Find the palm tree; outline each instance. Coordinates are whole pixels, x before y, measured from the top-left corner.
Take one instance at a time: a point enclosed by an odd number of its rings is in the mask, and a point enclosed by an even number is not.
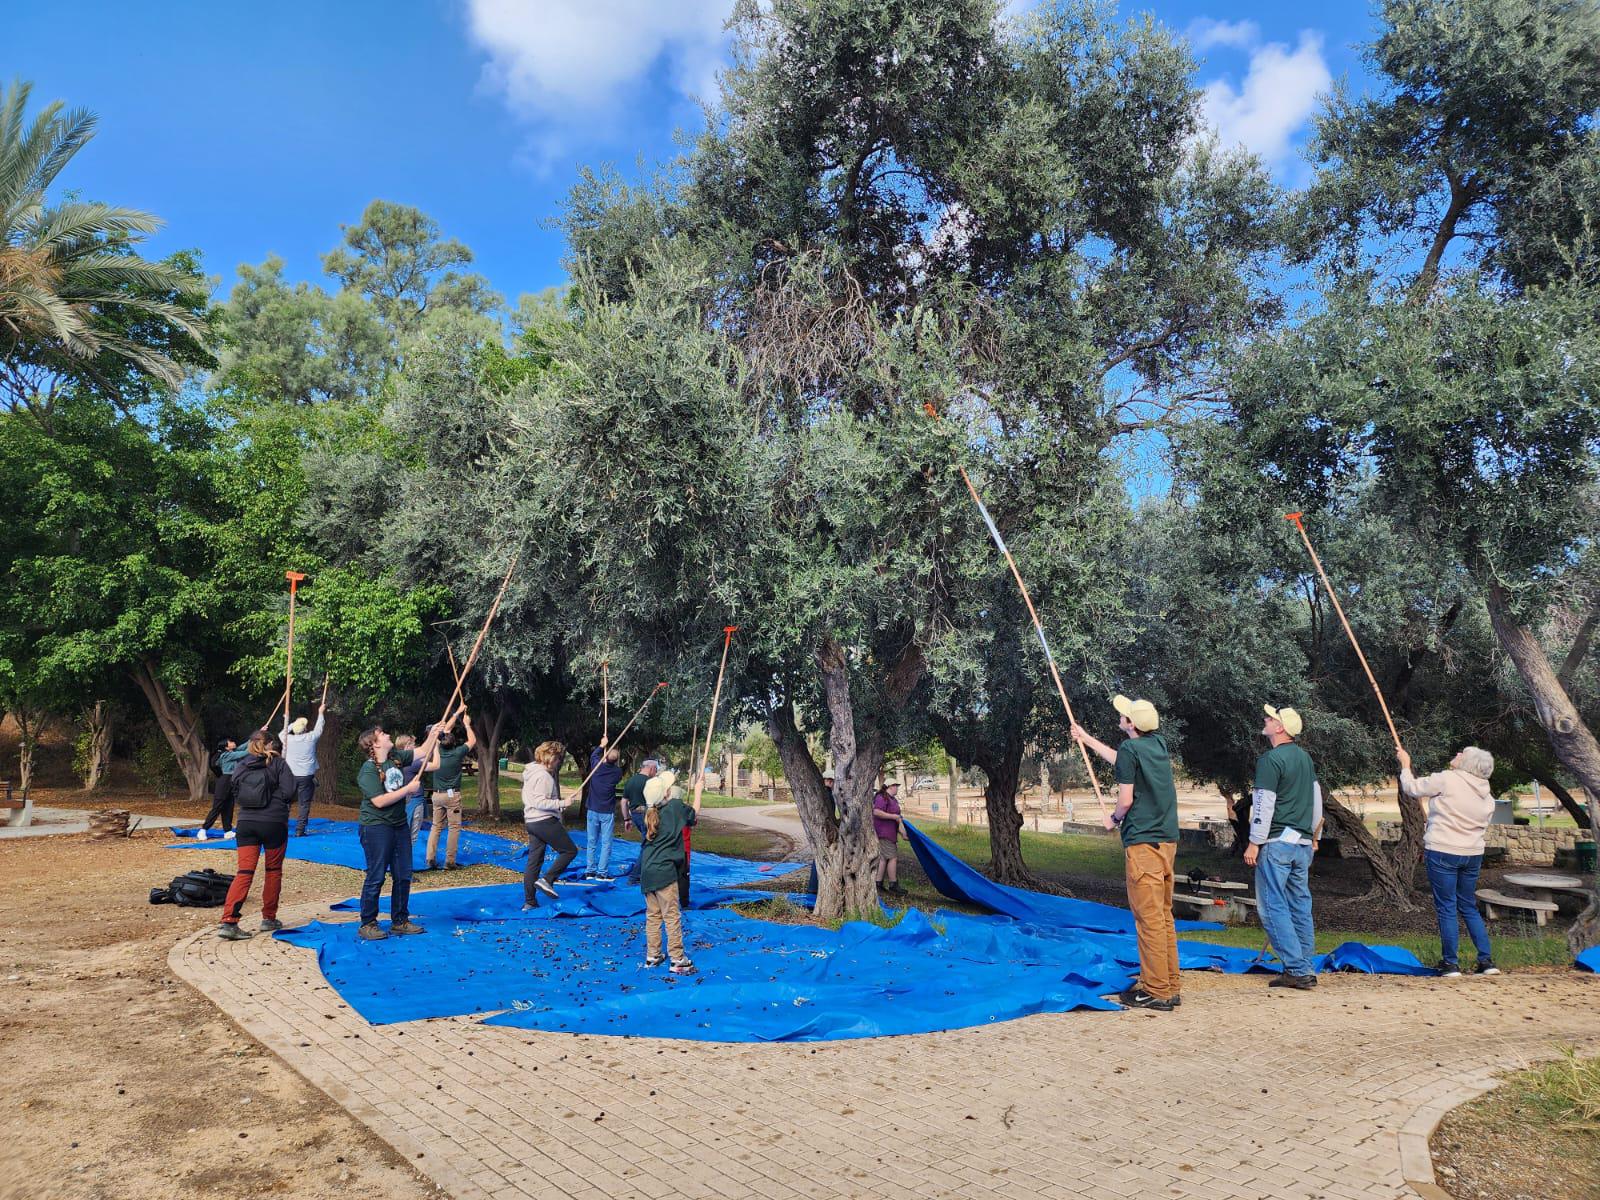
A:
[[[24,119],[32,85],[17,80],[0,95],[0,399],[9,407],[48,409],[51,398],[67,382],[80,381],[106,386],[130,375],[165,385],[176,384],[184,371],[172,353],[178,343],[203,343],[206,337],[196,276],[171,264],[146,261],[132,247],[161,224],[155,216],[135,210],[73,199],[50,207],[45,191],[94,133],[97,118],[86,110],[64,111],[60,101],[46,106],[29,123]]]

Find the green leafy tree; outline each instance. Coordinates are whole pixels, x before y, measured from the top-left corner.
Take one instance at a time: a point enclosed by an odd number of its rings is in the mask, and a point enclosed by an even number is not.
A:
[[[56,398],[68,387],[90,385],[122,404],[146,384],[175,385],[207,336],[203,286],[184,261],[152,262],[134,252],[139,239],[159,226],[159,219],[138,210],[74,199],[51,204],[47,194],[65,168],[93,136],[97,119],[85,110],[65,111],[58,101],[26,117],[32,86],[17,80],[0,93],[0,394],[7,406],[47,417]]]
[[[1591,796],[1600,795],[1600,743],[1567,688],[1541,634],[1566,596],[1583,619],[1593,608],[1594,498],[1600,471],[1600,357],[1591,242],[1529,198],[1556,195],[1583,174],[1600,105],[1600,42],[1593,3],[1446,3],[1442,0],[1396,0],[1382,8],[1387,27],[1374,52],[1387,95],[1366,105],[1334,105],[1321,133],[1324,167],[1311,194],[1337,215],[1334,268],[1322,311],[1292,330],[1253,346],[1232,374],[1229,431],[1268,477],[1285,482],[1321,519],[1345,520],[1354,480],[1367,480],[1383,510],[1405,521],[1473,581],[1501,648],[1516,666],[1557,758]],[[1572,931],[1574,946],[1600,939],[1599,883],[1593,903]],[[1447,253],[1458,240],[1476,249],[1451,272]],[[1404,152],[1382,162],[1396,130],[1405,134]],[[1358,235],[1368,229],[1388,237],[1389,244],[1371,249]],[[1490,79],[1503,81],[1517,102],[1489,95]]]

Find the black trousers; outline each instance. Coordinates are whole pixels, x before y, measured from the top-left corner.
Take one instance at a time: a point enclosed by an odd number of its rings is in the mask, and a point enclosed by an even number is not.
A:
[[[543,873],[547,881],[553,884],[567,868],[576,856],[577,848],[558,816],[551,815],[525,824],[529,844],[524,876],[525,903],[537,906],[539,893],[535,886],[535,880],[539,878],[548,848],[555,848],[556,856],[549,870]]]
[[[219,775],[212,788],[212,803],[201,828],[209,830],[213,822],[220,817],[222,823],[220,828],[224,831],[234,828],[234,811],[231,776]]]

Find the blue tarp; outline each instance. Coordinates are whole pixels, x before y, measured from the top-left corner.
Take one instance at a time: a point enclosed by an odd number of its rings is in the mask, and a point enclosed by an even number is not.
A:
[[[1600,945],[1581,952],[1576,959],[1576,964],[1579,968],[1600,974]]]
[[[1035,1012],[1117,1008],[1105,997],[1130,985],[1138,969],[1130,914],[1112,907],[992,885],[908,825],[914,850],[942,891],[996,910],[991,916],[908,910],[890,929],[860,921],[837,930],[748,919],[722,906],[766,895],[730,885],[765,880],[796,868],[696,852],[684,937],[700,974],[686,978],[643,966],[643,897],[627,884],[558,884],[559,898],[523,913],[521,883],[415,891],[411,911],[429,930],[420,936],[361,942],[352,923],[315,923],[277,936],[317,952],[320,969],[346,1002],[373,1024],[490,1012],[487,1023],[531,1029],[727,1041],[826,1040],[931,1031],[1000,1022]],[[354,823],[317,821],[308,836],[289,840],[292,858],[359,867],[363,862]],[[1347,943],[1319,961],[1319,968],[1428,973],[1404,950]],[[1235,972],[1279,969],[1253,950],[1181,941],[1180,967]],[[521,842],[472,831],[463,836],[461,859],[520,868],[527,854]],[[638,846],[615,843],[612,869],[625,869]],[[186,840],[179,847],[229,849],[232,842]]]
[[[1110,905],[1030,891],[995,883],[965,863],[908,823],[905,828],[912,848],[929,880],[942,895],[1025,921],[1068,928],[1115,933],[1133,933],[1134,923],[1131,911]],[[1176,921],[1178,931],[1213,930],[1223,928],[1217,922]]]

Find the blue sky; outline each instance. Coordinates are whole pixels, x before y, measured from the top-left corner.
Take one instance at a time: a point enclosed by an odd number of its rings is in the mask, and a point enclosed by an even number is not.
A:
[[[281,0],[271,5],[218,3],[214,0],[78,0],[73,22],[93,35],[63,39],[54,7],[34,3],[9,11],[0,77],[33,80],[36,104],[58,98],[98,113],[101,131],[60,180],[85,197],[147,209],[166,220],[148,252],[197,247],[226,292],[238,264],[280,254],[293,278],[320,279],[319,258],[374,197],[414,204],[473,249],[479,270],[508,298],[562,282],[560,236],[548,226],[581,164],[612,163],[625,172],[672,156],[674,130],[698,128],[699,112],[691,97],[711,89],[727,48],[719,27],[732,0]],[[1258,149],[1287,184],[1305,178],[1296,154],[1318,91],[1340,76],[1363,82],[1356,44],[1369,36],[1374,23],[1366,4],[1284,5],[1255,0],[1165,1],[1120,9],[1125,16],[1144,11],[1192,38],[1203,61],[1196,80],[1208,88],[1208,110],[1224,136]]]

